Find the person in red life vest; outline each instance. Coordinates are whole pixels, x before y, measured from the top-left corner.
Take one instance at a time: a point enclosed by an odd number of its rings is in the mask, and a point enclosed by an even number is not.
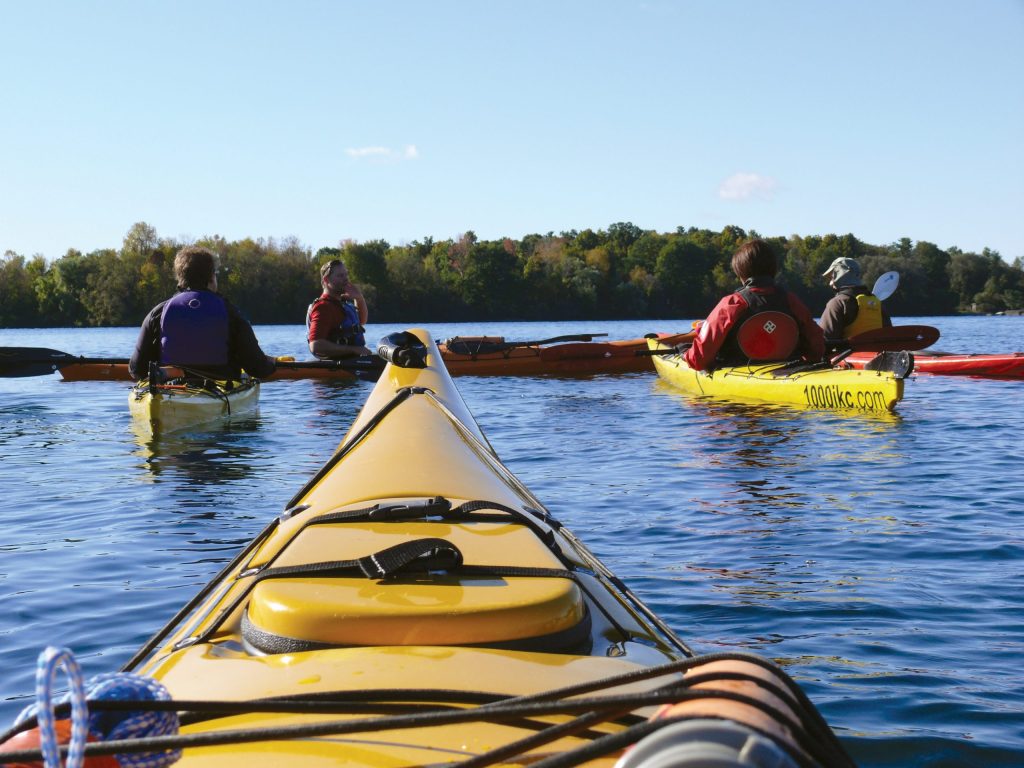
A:
[[[243,371],[256,378],[266,378],[275,371],[275,359],[263,353],[250,324],[231,303],[217,292],[216,255],[208,249],[196,246],[182,248],[175,256],[174,269],[178,291],[173,297],[155,306],[143,321],[133,354],[129,362],[129,372],[134,380],[148,377],[151,363],[183,368],[189,376],[221,380],[238,379]]]
[[[732,257],[731,267],[742,283],[742,288],[721,300],[701,326],[696,339],[683,356],[687,364],[695,370],[706,370],[725,365],[742,365],[755,360],[760,361],[793,359],[795,353],[807,360],[820,362],[825,352],[823,331],[814,321],[805,305],[798,297],[775,284],[777,259],[769,244],[763,240],[755,239],[743,244]]]
[[[361,290],[351,282],[346,266],[342,261],[334,259],[324,264],[320,269],[323,293],[308,307],[306,320],[308,345],[311,353],[320,358],[332,359],[373,354],[365,345],[364,327],[368,319],[368,307]]]
[[[826,338],[832,340],[847,339],[864,332],[892,326],[892,321],[879,299],[870,292],[863,282],[860,265],[854,258],[842,257],[835,260],[821,276],[829,278],[829,284],[837,293],[827,303],[819,323]]]

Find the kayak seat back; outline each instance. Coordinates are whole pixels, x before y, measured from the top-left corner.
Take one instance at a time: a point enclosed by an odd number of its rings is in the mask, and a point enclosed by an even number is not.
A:
[[[779,361],[789,359],[797,347],[799,336],[799,329],[794,318],[784,313],[776,311],[764,311],[751,316],[743,322],[737,333],[736,339],[741,351],[751,361]]]
[[[493,337],[481,336],[479,337],[453,337],[446,340],[444,345],[448,352],[454,354],[472,356],[482,354],[490,354],[503,352],[510,348],[503,337]]]
[[[397,527],[380,524],[320,526],[315,535],[303,533],[289,547],[281,564],[299,570],[302,563],[316,565],[326,552],[373,561],[383,554],[379,546],[385,539],[396,547],[440,534],[458,550],[462,562],[444,570],[397,574],[382,578],[347,572],[340,576],[312,574],[260,581],[253,587],[242,621],[242,637],[251,648],[262,653],[291,653],[328,647],[438,645],[575,651],[590,641],[590,620],[581,589],[556,556],[528,529],[517,524],[495,523],[460,524],[422,523]],[[507,563],[509,552],[515,553],[515,564]]]

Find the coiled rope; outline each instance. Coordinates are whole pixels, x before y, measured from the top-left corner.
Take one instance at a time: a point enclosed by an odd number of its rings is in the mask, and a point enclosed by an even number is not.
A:
[[[171,696],[163,685],[150,678],[130,673],[105,673],[83,681],[80,666],[69,649],[48,647],[39,656],[36,680],[36,703],[26,708],[17,718],[17,724],[33,718],[38,722],[41,749],[45,768],[61,768],[60,753],[55,723],[53,692],[57,670],[63,665],[69,679],[69,693],[62,698],[61,703],[71,701],[71,736],[67,754],[67,768],[79,768],[83,765],[85,744],[89,736],[98,741],[117,741],[176,735],[179,729],[179,718],[176,711],[157,711],[145,708],[144,701],[171,701]],[[116,758],[121,768],[165,768],[180,759],[181,749],[140,753],[118,753]],[[101,710],[89,713],[87,700],[95,702],[106,701],[128,701],[140,703],[140,709],[126,712]]]

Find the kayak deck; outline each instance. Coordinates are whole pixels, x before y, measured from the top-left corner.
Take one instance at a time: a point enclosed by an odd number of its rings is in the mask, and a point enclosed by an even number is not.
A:
[[[250,378],[238,383],[217,382],[209,387],[180,383],[171,383],[151,385],[148,380],[141,381],[129,391],[128,401],[134,430],[144,434],[164,434],[195,426],[200,424],[251,412],[258,407],[259,393],[259,382]]]
[[[648,339],[650,349],[655,352],[654,363],[659,376],[668,383],[690,394],[728,399],[753,400],[815,409],[884,412],[893,410],[904,395],[904,376],[889,371],[859,370],[847,368],[825,368],[778,363],[720,367],[711,371],[696,371],[669,345],[656,339]]]

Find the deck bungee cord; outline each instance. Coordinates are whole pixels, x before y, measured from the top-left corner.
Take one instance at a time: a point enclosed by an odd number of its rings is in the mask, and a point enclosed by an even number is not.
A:
[[[759,710],[790,733],[798,749],[768,730],[747,725],[787,754],[799,766],[853,766],[852,761],[800,687],[777,665],[753,654],[715,653],[521,697],[482,692],[410,689],[325,693],[310,697],[286,697],[247,701],[171,700],[162,685],[140,675],[100,675],[88,684],[94,692],[100,684],[151,693],[149,698],[83,698],[81,680],[68,700],[50,710],[48,699],[28,708],[15,726],[0,736],[0,744],[58,717],[72,716],[72,732],[82,733],[104,713],[131,713],[101,741],[57,747],[52,739],[39,748],[0,752],[0,765],[54,758],[54,748],[70,760],[115,754],[121,767],[156,768],[172,764],[187,748],[326,736],[363,735],[409,728],[430,728],[470,722],[494,722],[535,732],[498,748],[449,763],[460,768],[479,768],[507,761],[570,734],[589,738],[587,745],[530,764],[568,768],[638,743],[647,736],[678,723],[707,720],[704,714],[651,718],[635,713],[659,704],[677,706],[688,702],[729,701]],[[389,709],[399,708],[401,714],[288,726],[233,729],[195,734],[176,734],[177,728],[243,714],[286,713],[322,716],[370,714]],[[725,689],[699,689],[695,686],[732,682],[750,683],[778,699],[795,717],[764,700]],[[677,679],[681,675],[718,662],[741,662],[769,671],[771,679],[734,671],[708,671]],[[593,695],[597,692],[667,676],[677,678],[655,689],[641,692]],[[53,658],[77,666],[67,649],[47,649],[43,655],[51,669]],[[622,728],[613,734],[588,731],[600,722]],[[568,715],[569,721],[551,724],[535,718]]]

